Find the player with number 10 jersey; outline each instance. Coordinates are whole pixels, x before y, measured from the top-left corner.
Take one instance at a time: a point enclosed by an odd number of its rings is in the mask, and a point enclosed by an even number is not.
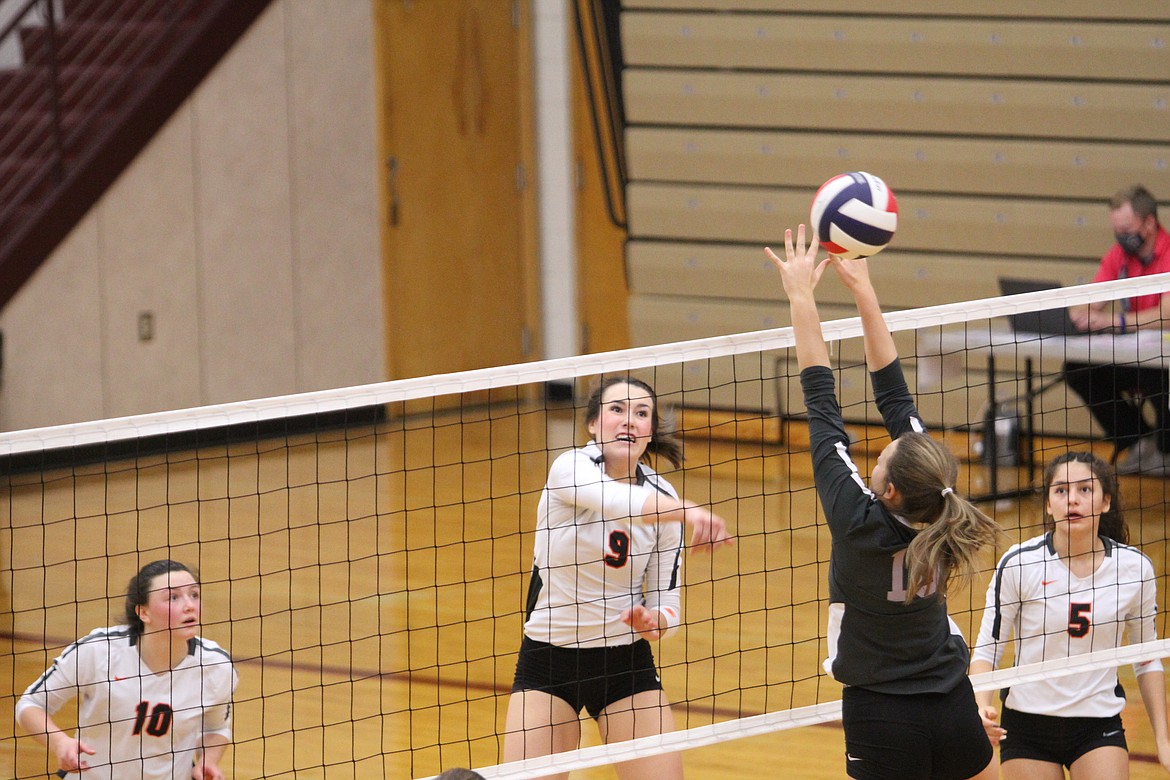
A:
[[[30,685],[16,704],[16,720],[33,739],[46,747],[62,778],[106,779],[135,777],[145,780],[224,780],[219,764],[231,740],[231,699],[238,680],[230,656],[216,643],[198,635],[201,622],[201,587],[195,573],[179,561],[164,559],[145,564],[131,580],[126,590],[125,625],[98,629],[70,644],[44,673]],[[77,730],[69,734],[53,720],[64,705],[77,698]]]
[[[157,674],[144,665],[129,627],[98,628],[67,647],[46,672],[28,688],[17,708],[34,705],[53,714],[71,698],[79,697],[78,736],[98,752],[89,758],[90,768],[81,773],[82,778],[140,777],[146,779],[190,778],[194,753],[206,735],[215,734],[231,739],[230,707],[236,677],[230,655],[212,640],[199,637],[188,640],[189,655],[174,668]]]

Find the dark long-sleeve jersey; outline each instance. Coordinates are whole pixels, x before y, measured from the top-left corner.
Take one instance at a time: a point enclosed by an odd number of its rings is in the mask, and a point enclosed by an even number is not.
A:
[[[829,646],[828,671],[841,683],[895,695],[951,691],[965,676],[970,655],[964,638],[947,613],[945,602],[932,594],[905,603],[905,552],[917,531],[888,510],[866,486],[848,452],[849,442],[835,392],[834,374],[828,367],[814,366],[802,370],[801,379],[808,415],[815,484],[831,531]],[[875,399],[889,435],[894,439],[909,431],[926,431],[903,377],[900,362],[896,360],[871,375]]]

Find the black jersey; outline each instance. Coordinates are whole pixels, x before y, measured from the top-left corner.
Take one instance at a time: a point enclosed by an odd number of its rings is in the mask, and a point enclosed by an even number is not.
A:
[[[829,583],[830,605],[827,670],[841,683],[890,694],[939,693],[951,691],[966,675],[969,653],[964,638],[946,612],[946,603],[930,593],[905,604],[905,551],[917,531],[886,509],[866,485],[848,453],[849,442],[836,396],[833,372],[826,366],[813,366],[802,370],[801,381],[807,408],[815,482],[832,537]],[[871,375],[875,400],[892,439],[910,431],[925,431],[903,376],[898,359]]]

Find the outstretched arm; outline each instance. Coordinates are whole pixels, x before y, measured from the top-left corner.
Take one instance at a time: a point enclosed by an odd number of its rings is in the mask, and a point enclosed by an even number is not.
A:
[[[866,258],[846,259],[834,258],[833,266],[838,276],[853,295],[862,323],[864,335],[864,347],[868,369],[872,372],[880,370],[891,363],[898,357],[894,341],[882,314],[879,302],[868,272],[868,264]]]
[[[724,519],[693,502],[668,496],[661,493],[655,492],[648,497],[643,506],[641,514],[633,518],[637,521],[646,523],[665,522],[679,522],[691,525],[692,533],[690,543],[692,551],[703,550],[712,550],[721,546],[733,543],[733,539],[727,529]]]
[[[798,226],[795,246],[791,229],[785,230],[785,260],[781,260],[769,247],[764,251],[780,272],[784,290],[789,300],[798,366],[802,370],[810,366],[830,366],[829,354],[824,339],[814,292],[825,266],[830,260],[816,261],[819,244],[815,235],[806,251],[805,225]]]
[[[638,486],[611,479],[603,474],[583,450],[575,450],[558,456],[550,470],[546,490],[560,501],[575,507],[593,509],[609,519],[631,518],[634,522],[650,524],[675,522],[689,524],[692,528],[691,547],[708,550],[733,542],[724,519],[692,501],[676,498],[648,485]]]

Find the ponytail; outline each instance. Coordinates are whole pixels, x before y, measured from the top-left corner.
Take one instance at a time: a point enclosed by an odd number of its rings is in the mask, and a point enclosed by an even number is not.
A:
[[[949,487],[939,492],[943,503],[942,511],[936,520],[919,532],[906,551],[907,581],[907,604],[921,591],[927,593],[933,588],[938,599],[944,598],[951,584],[957,582],[960,588],[969,584],[977,568],[977,554],[982,547],[995,541],[1001,530],[993,520]]]
[[[994,541],[1001,532],[998,524],[953,490],[959,469],[957,460],[943,445],[925,433],[912,432],[902,435],[888,465],[888,478],[902,496],[899,506],[890,508],[908,522],[921,529],[907,549],[905,559],[907,571],[906,603],[910,602],[920,593],[934,593],[937,599],[944,599],[949,583],[954,579],[965,585],[972,578],[977,567],[976,555],[983,546]]]

